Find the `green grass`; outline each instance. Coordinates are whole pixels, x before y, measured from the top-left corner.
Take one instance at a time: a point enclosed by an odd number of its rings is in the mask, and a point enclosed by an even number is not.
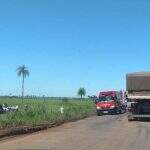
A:
[[[6,103],[10,106],[11,105],[19,105],[19,109],[18,111],[0,115],[0,128],[4,128],[20,126],[35,126],[40,124],[49,123],[62,122],[79,119],[90,116],[90,115],[94,114],[95,110],[95,108],[93,102],[89,101],[82,101],[82,102],[77,100],[61,101],[46,100],[40,99],[36,100],[32,99],[25,99],[22,104],[22,102],[21,99],[8,99],[4,98],[6,99],[0,99],[0,104]],[[64,110],[64,114],[61,114],[60,112],[60,108],[63,104]],[[28,108],[26,109],[25,110],[25,105],[28,105]]]

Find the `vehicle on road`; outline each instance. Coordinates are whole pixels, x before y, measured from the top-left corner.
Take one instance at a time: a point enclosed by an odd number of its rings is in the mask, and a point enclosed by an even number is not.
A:
[[[128,108],[128,119],[129,121],[133,120],[138,119],[138,120],[142,118],[150,118],[150,72],[139,72],[135,73],[131,73],[126,75],[126,88],[127,92]]]
[[[124,113],[126,110],[126,108],[124,104],[123,105],[122,96],[122,92],[114,91],[102,91],[104,92],[100,92],[95,104],[96,104],[97,114],[99,116],[105,114],[115,114]]]

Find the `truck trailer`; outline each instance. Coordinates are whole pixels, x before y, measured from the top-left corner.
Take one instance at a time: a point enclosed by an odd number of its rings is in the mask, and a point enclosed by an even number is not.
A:
[[[130,73],[126,75],[126,91],[128,103],[131,105],[128,105],[128,120],[130,121],[134,120],[138,120],[142,118],[150,118],[150,72],[138,72],[134,73]]]

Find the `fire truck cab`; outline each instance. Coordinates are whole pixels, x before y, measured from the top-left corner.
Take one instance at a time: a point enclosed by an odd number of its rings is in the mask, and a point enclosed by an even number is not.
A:
[[[102,91],[104,92],[100,92],[98,98],[96,102],[97,115],[100,116],[98,115],[109,114],[117,114],[125,112],[126,109],[124,103],[123,105],[122,97],[122,93],[117,91]]]

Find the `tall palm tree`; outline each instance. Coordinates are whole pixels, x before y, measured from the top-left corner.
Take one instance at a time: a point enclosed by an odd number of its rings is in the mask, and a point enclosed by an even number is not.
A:
[[[22,101],[24,97],[24,84],[25,78],[29,76],[29,72],[28,68],[24,65],[20,66],[17,68],[17,75],[20,77],[22,77]]]
[[[84,96],[86,95],[86,91],[85,88],[79,88],[79,89],[77,93],[80,97],[81,95],[81,101],[83,97]]]

